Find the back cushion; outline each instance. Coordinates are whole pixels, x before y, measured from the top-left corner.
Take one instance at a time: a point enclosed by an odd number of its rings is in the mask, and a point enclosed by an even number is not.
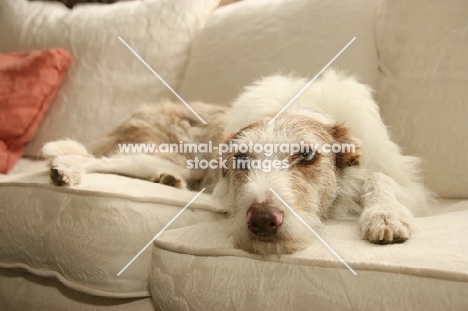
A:
[[[356,37],[355,42],[332,64],[336,68],[343,69],[356,76],[362,81],[375,87],[378,75],[378,63],[374,40],[375,2],[366,0],[340,1],[305,0],[253,0],[243,1],[218,9],[208,20],[204,30],[195,41],[187,71],[179,89],[181,96],[188,100],[202,100],[210,102],[230,102],[242,91],[243,87],[262,76],[280,72],[293,73],[311,78],[321,70],[352,38]]]
[[[380,54],[381,82],[377,93],[380,103],[382,114],[395,139],[403,148],[405,153],[419,155],[423,160],[425,183],[438,194],[445,197],[468,197],[468,91],[468,9],[466,0],[452,0],[448,1],[430,0],[399,1],[389,0],[381,2],[377,34]]]
[[[61,47],[71,53],[75,60],[57,95],[34,138],[27,147],[26,155],[37,156],[44,142],[65,138],[74,138],[86,144],[112,129],[140,105],[145,103],[173,97],[172,93],[118,40],[119,35],[173,88],[177,88],[189,57],[189,52],[193,39],[209,14],[218,6],[219,0],[154,0],[121,2],[110,5],[83,5],[70,10],[59,2],[29,2],[25,0],[0,0],[0,52]]]

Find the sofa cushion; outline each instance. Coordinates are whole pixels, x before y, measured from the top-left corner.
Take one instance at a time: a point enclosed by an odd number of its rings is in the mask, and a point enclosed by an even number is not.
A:
[[[280,0],[241,1],[241,2],[221,8],[209,17],[204,29],[194,42],[189,64],[179,90],[180,95],[186,100],[201,100],[209,102],[228,102],[233,100],[241,91],[247,85],[263,76],[281,72],[288,74],[292,73],[313,78],[354,36],[356,40],[333,63],[334,68],[346,70],[355,75],[362,81],[373,86],[377,86],[378,68],[377,52],[374,39],[374,28],[376,1],[356,0],[344,2],[338,1],[303,0],[288,1]]]
[[[121,2],[105,6],[83,5],[71,10],[57,2],[29,2],[25,0],[1,0],[0,5],[0,32],[2,36],[0,43],[0,52],[61,47],[69,51],[75,58],[75,62],[72,66],[53,105],[45,117],[34,138],[27,147],[26,155],[37,156],[43,144],[49,141],[65,138],[72,138],[86,144],[109,131],[125,118],[142,103],[153,102],[163,98],[173,98],[172,94],[130,51],[117,37],[121,36],[172,88],[177,88],[189,56],[189,52],[192,41],[208,14],[218,6],[218,0],[156,0]]]
[[[7,173],[24,153],[24,146],[33,136],[37,129],[57,92],[66,73],[72,61],[71,55],[63,49],[52,49],[48,50],[38,50],[0,54],[0,173]]]
[[[233,239],[228,233],[226,220],[202,223],[192,226],[167,231],[155,242],[150,279],[152,296],[160,310],[205,310],[208,305],[213,310],[440,310],[464,310],[468,304],[468,248],[462,237],[467,236],[468,201],[440,201],[438,208],[443,207],[444,213],[416,219],[417,229],[412,238],[403,244],[385,245],[375,245],[360,239],[357,220],[329,220],[320,235],[356,272],[356,276],[349,270],[319,241],[302,251],[289,255],[279,256],[275,255],[265,256],[253,255],[233,247]]]
[[[468,130],[468,86],[468,12],[466,0],[440,1],[436,0],[398,1],[381,1],[377,32],[381,66],[380,84],[377,95],[381,104],[382,115],[390,127],[395,139],[404,149],[405,153],[417,155],[423,158],[425,183],[440,196],[468,198],[468,141],[466,137]]]
[[[88,174],[86,184],[71,188],[59,187],[50,184],[48,170],[42,161],[42,168],[9,176],[3,176],[0,181],[0,268],[22,268],[37,276],[56,278],[67,287],[90,295],[123,298],[149,296],[148,274],[150,269],[151,253],[149,249],[144,252],[118,277],[117,274],[196,194],[163,185],[116,175]],[[174,228],[223,218],[223,215],[211,201],[211,196],[202,194],[169,228]],[[24,165],[26,169],[33,165]]]
[[[76,291],[65,286],[56,280],[49,278],[43,278],[24,271],[9,269],[0,269],[0,310],[17,311],[36,310],[59,311],[131,311],[135,310],[140,311],[156,311],[151,297],[137,298],[113,298],[92,296]]]

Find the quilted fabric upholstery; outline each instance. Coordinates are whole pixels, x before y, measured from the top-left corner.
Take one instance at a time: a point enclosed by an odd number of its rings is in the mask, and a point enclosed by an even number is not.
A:
[[[426,184],[440,196],[449,197],[468,197],[468,141],[466,137],[468,133],[468,10],[466,0],[455,0],[447,1],[429,0],[405,1],[382,1],[379,15],[377,32],[381,67],[380,85],[377,94],[380,101],[382,114],[396,140],[403,148],[405,153],[417,155],[423,159],[423,170]]]
[[[150,268],[151,250],[142,253],[134,263],[118,277],[117,274],[196,194],[162,185],[115,175],[93,174],[89,175],[86,184],[72,188],[57,187],[50,184],[48,170],[43,162],[43,169],[2,178],[0,184],[0,268],[22,268],[37,276],[56,278],[67,287],[80,292],[96,296],[124,298],[149,297],[148,272]],[[171,226],[171,228],[224,218],[212,201],[210,196],[202,194]]]
[[[313,0],[257,0],[244,1],[218,9],[210,16],[202,33],[195,40],[188,67],[178,93],[187,100],[201,100],[209,102],[230,102],[242,91],[243,87],[263,76],[281,72],[289,74],[294,73],[298,75],[312,78],[355,36],[356,40],[333,64],[334,68],[346,70],[374,88],[377,84],[378,70],[378,63],[375,45],[374,28],[376,1],[356,0],[346,2]]]
[[[188,58],[192,41],[208,14],[218,6],[218,0],[155,0],[122,2],[117,4],[100,6],[90,5],[79,6],[71,11],[58,2],[29,2],[25,0],[1,0],[0,5],[0,32],[2,36],[0,43],[0,52],[61,47],[69,51],[76,60],[62,86],[51,108],[45,117],[34,138],[27,147],[26,155],[37,156],[44,142],[64,138],[73,138],[86,144],[113,128],[141,104],[156,101],[162,98],[172,98],[172,93],[118,40],[119,35],[137,51],[160,76],[173,88],[177,88]]]
[[[39,277],[23,271],[8,269],[0,269],[0,310],[17,311],[37,310],[58,311],[131,311],[155,311],[156,309],[151,297],[146,297],[137,299],[133,298],[112,298],[92,296],[69,288],[54,279]]]
[[[319,235],[357,272],[356,277],[322,244],[318,241],[306,249],[291,255],[275,256],[258,256],[233,248],[233,241],[227,230],[225,221],[208,222],[165,232],[155,243],[150,281],[152,295],[159,310],[206,310],[207,305],[212,310],[456,310],[465,310],[468,305],[468,246],[459,238],[467,235],[468,200],[460,201],[440,201],[438,208],[444,207],[444,213],[416,219],[418,228],[411,239],[404,243],[384,246],[371,244],[360,238],[357,222],[352,220],[328,221]],[[450,230],[445,226],[439,224],[450,224]]]
[[[13,190],[22,201],[20,205],[8,204],[5,212],[15,217],[7,224],[0,224],[0,232],[9,238],[0,248],[12,262],[17,259],[12,252],[29,259],[37,256],[35,267],[59,265],[56,254],[48,248],[48,256],[39,248],[51,246],[32,239],[38,235],[46,242],[51,237],[60,244],[60,255],[68,261],[55,276],[71,288],[81,290],[84,284],[89,292],[128,298],[130,292],[148,295],[148,268],[151,263],[150,285],[154,300],[162,310],[375,310],[431,310],[465,310],[467,305],[468,277],[468,249],[462,238],[467,234],[468,201],[440,201],[437,208],[443,210],[430,217],[416,219],[418,227],[412,239],[401,245],[374,246],[360,239],[355,221],[330,221],[321,235],[359,273],[355,277],[318,242],[302,252],[288,256],[260,258],[232,248],[232,240],[226,233],[223,222],[204,223],[169,231],[156,244],[151,259],[144,253],[142,267],[136,265],[122,275],[128,282],[121,283],[114,274],[153,234],[153,222],[163,221],[155,214],[172,201],[141,203],[159,190],[155,185],[114,177],[92,175],[87,186],[112,193],[110,200],[83,189],[52,195],[52,186],[44,185],[21,191],[16,183],[2,189],[7,198]],[[227,101],[235,97],[243,86],[260,75],[283,69],[311,75],[322,67],[347,40],[349,35],[357,35],[357,41],[338,60],[340,65],[359,75],[364,82],[377,85],[377,54],[381,56],[381,82],[378,94],[385,120],[407,153],[415,152],[426,159],[426,180],[440,194],[463,196],[466,179],[464,126],[465,110],[460,103],[466,99],[461,86],[466,85],[466,10],[461,0],[439,1],[381,1],[380,15],[376,15],[370,1],[352,1],[349,9],[344,3],[301,0],[252,0],[221,8],[208,20],[208,29],[197,38],[187,73],[181,89],[184,98]],[[100,275],[102,279],[79,270],[70,257],[77,254],[88,260],[80,248],[91,249],[109,259],[111,268],[104,262],[90,264],[91,270]],[[131,231],[124,251],[104,245],[108,235],[120,233],[109,229],[121,220],[124,225],[121,232]],[[21,295],[28,289],[42,291],[27,298],[44,302],[42,289],[16,279],[13,284]],[[50,195],[53,203],[61,209],[45,209],[40,198]],[[30,183],[43,180],[45,174],[25,177]],[[0,275],[0,289],[10,283],[5,273]],[[47,220],[51,228],[40,229],[37,218]],[[14,236],[9,230],[26,231],[25,236]],[[320,8],[320,3],[333,9],[333,15]],[[84,227],[94,240],[78,233]],[[17,303],[3,304],[0,295],[0,306],[25,306]],[[182,192],[168,194],[174,199],[182,198]],[[362,37],[367,38],[365,46],[356,47]],[[101,300],[96,300],[95,311],[105,303]],[[106,213],[105,222],[98,217],[102,209]],[[433,166],[427,166],[431,159],[441,161]],[[58,302],[70,307],[70,298]],[[115,44],[115,53],[122,57],[123,53]],[[440,151],[438,146],[459,148]],[[375,34],[374,22],[381,19]],[[285,9],[286,3],[291,3],[292,11]],[[5,300],[16,294],[12,289]],[[23,246],[31,247],[32,252],[24,251]],[[19,248],[10,241],[19,241]],[[297,49],[289,55],[291,46]],[[323,37],[315,42],[315,35]],[[375,51],[376,37],[379,50]],[[108,256],[110,251],[119,256]]]

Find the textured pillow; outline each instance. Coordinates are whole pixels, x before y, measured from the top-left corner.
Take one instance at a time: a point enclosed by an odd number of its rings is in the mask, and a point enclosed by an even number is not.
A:
[[[233,100],[241,91],[243,87],[265,75],[281,72],[313,77],[354,37],[357,38],[349,47],[334,63],[335,68],[347,70],[351,74],[355,75],[362,81],[374,87],[377,85],[378,69],[377,51],[375,47],[374,32],[376,1],[359,0],[347,1],[298,0],[292,1],[277,0],[244,1],[218,9],[208,20],[204,30],[195,41],[187,70],[178,93],[187,100],[201,100],[209,102],[227,102]]]
[[[57,2],[29,2],[25,0],[1,0],[0,5],[0,52],[19,50],[58,47],[64,48],[73,54],[75,61],[69,72],[69,77],[63,84],[57,95],[56,101],[45,117],[34,138],[27,147],[26,155],[36,156],[45,142],[67,137],[79,140],[86,144],[110,130],[142,103],[152,102],[164,98],[173,98],[172,93],[118,40],[119,35],[139,53],[158,74],[172,87],[176,89],[188,59],[191,43],[208,14],[218,6],[218,0],[154,0],[121,2],[111,5],[96,6],[92,5],[77,6],[72,11]]]
[[[423,159],[425,183],[440,196],[449,197],[468,197],[468,117],[468,12],[466,0],[439,1],[435,0],[418,0],[416,1],[382,1],[378,21],[377,35],[379,44],[381,73],[379,89],[377,93],[381,106],[382,115],[394,135],[395,140],[404,148],[405,153],[418,155]]]
[[[51,49],[53,50],[21,52],[6,54],[0,54],[0,173],[7,173],[23,154],[25,145],[33,136],[42,119],[44,114],[48,109],[72,61],[72,56],[67,52],[61,49]]]

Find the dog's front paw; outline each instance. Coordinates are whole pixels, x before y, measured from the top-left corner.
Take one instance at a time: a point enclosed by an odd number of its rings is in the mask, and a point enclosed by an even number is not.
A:
[[[81,183],[84,177],[85,173],[83,168],[81,164],[75,162],[77,156],[58,156],[51,162],[50,176],[53,183],[58,186],[70,186],[77,185]]]
[[[409,239],[411,232],[411,228],[412,216],[410,212],[405,210],[406,208],[400,206],[399,211],[393,210],[388,210],[377,208],[371,208],[364,210],[360,218],[361,228],[361,232],[364,239],[376,244],[383,244],[402,243]]]

